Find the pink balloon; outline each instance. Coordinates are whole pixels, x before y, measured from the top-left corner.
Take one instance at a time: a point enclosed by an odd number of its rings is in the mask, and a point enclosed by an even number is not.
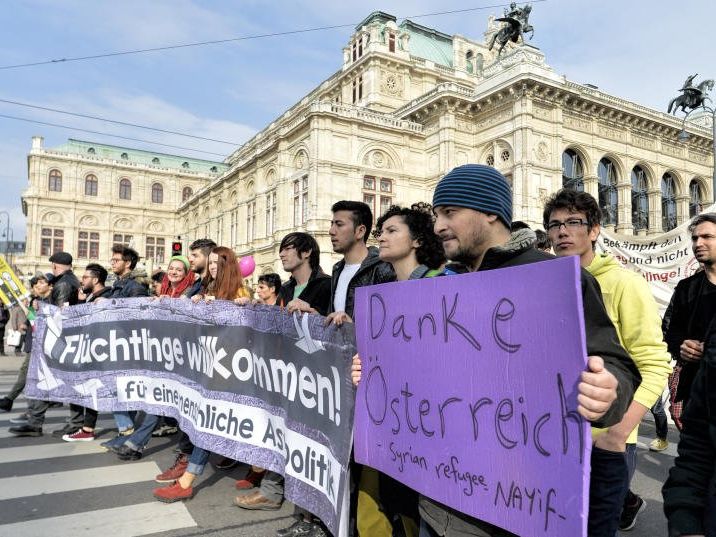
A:
[[[241,258],[239,262],[239,267],[242,277],[246,278],[251,275],[254,271],[256,266],[255,260],[254,260],[253,256],[249,255]]]

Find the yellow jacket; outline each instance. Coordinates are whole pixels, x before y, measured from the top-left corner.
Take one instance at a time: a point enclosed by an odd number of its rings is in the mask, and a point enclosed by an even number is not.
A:
[[[633,359],[642,377],[642,381],[634,396],[635,401],[650,409],[661,396],[671,370],[671,357],[664,342],[658,308],[647,282],[637,273],[624,268],[610,254],[597,254],[587,268],[599,283],[607,312],[615,327],[621,344]],[[638,427],[629,436],[627,443],[635,443],[637,439]]]

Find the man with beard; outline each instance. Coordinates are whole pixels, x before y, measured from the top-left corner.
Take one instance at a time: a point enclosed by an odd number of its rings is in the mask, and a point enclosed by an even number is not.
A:
[[[531,230],[525,229],[510,233],[512,214],[512,191],[505,177],[492,167],[472,164],[455,168],[439,181],[434,192],[435,231],[441,239],[447,258],[463,265],[465,271],[490,270],[528,264],[554,258],[533,247],[535,236]],[[640,381],[639,373],[631,359],[618,342],[617,334],[606,312],[597,283],[591,275],[582,269],[581,287],[589,370],[584,372],[579,387],[579,414],[594,425],[605,427],[618,423],[624,414]],[[622,498],[614,498],[611,494],[622,487],[627,465],[623,453],[593,448],[588,530],[590,537],[615,537]],[[419,501],[422,535],[453,537],[473,536],[486,537],[513,537],[509,532],[444,505],[422,495]],[[446,270],[448,274],[456,271]]]
[[[79,292],[79,296],[80,302],[90,303],[100,298],[107,298],[111,293],[111,288],[105,286],[106,279],[108,275],[107,270],[99,264],[93,263],[87,266],[84,273],[81,278],[81,288]],[[98,414],[97,410],[85,407],[75,404],[70,404],[70,410],[71,414],[75,419],[69,423],[77,422],[81,418],[82,422],[81,426],[73,433],[67,433],[62,436],[63,440],[69,442],[88,441],[92,441],[96,438],[94,432]]]

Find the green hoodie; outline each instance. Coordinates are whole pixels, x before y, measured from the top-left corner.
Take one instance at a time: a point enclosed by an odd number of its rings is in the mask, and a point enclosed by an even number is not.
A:
[[[651,408],[662,394],[671,370],[671,358],[663,338],[657,304],[646,281],[641,275],[625,268],[610,254],[597,254],[586,270],[596,278],[600,286],[606,310],[616,329],[620,342],[635,363],[642,377],[642,381],[633,399],[647,408]],[[636,443],[638,427],[630,435],[626,443]]]

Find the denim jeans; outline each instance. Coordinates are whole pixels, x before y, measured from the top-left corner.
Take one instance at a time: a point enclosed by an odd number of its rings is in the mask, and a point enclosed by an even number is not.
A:
[[[136,411],[115,411],[113,415],[118,428],[119,432],[122,432],[126,430],[134,427],[134,419],[136,416]]]
[[[144,419],[140,427],[135,430],[132,434],[127,437],[124,443],[126,445],[130,448],[136,451],[142,451],[146,446],[151,438],[151,436],[159,420],[159,416],[147,414]]]
[[[195,445],[189,458],[187,469],[186,471],[195,475],[201,475],[209,458],[210,452],[201,448],[200,448]]]
[[[668,433],[668,423],[666,413],[664,407],[663,399],[660,397],[650,409],[655,421],[656,433],[657,438],[663,439],[667,439]]]
[[[627,464],[627,458],[624,453],[611,452],[593,446],[591,460],[590,505],[588,524],[588,537],[614,537],[618,529],[623,503],[628,490],[629,482],[629,470]]]

